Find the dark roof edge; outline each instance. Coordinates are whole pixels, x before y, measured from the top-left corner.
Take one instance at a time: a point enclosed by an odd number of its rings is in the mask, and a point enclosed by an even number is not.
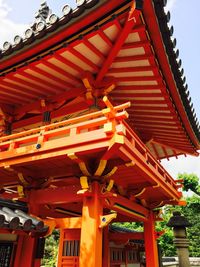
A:
[[[186,113],[194,133],[200,143],[200,127],[193,105],[191,101],[191,97],[189,96],[188,85],[185,83],[186,81],[185,75],[183,78],[183,69],[181,69],[181,63],[182,63],[180,59],[178,61],[179,52],[178,48],[175,52],[176,43],[176,39],[175,38],[172,42],[171,36],[173,35],[173,27],[169,28],[168,23],[170,18],[170,14],[169,11],[166,15],[164,8],[166,4],[167,0],[153,0],[155,12],[157,17],[158,22],[163,41],[168,58],[174,79]]]
[[[79,5],[74,9],[67,5],[66,4],[63,8],[67,7],[67,11],[63,11],[63,17],[58,17],[54,14],[51,15],[56,17],[51,22],[50,20],[48,24],[44,22],[36,24],[36,29],[34,30],[30,27],[26,29],[24,33],[24,37],[18,36],[18,35],[14,37],[14,43],[12,43],[5,41],[3,45],[3,49],[4,50],[0,49],[0,61],[6,61],[17,54],[23,52],[23,49],[33,44],[33,45],[37,44],[42,41],[48,36],[55,33],[61,29],[68,27],[78,19],[81,19],[89,11],[94,8],[96,8],[102,4],[99,0],[86,0],[80,5]],[[15,43],[15,37],[17,37],[18,42]]]
[[[25,51],[30,49],[30,47],[34,47],[41,44],[41,42],[45,41],[48,37],[53,37],[56,33],[60,34],[63,30],[71,27],[75,23],[86,16],[94,10],[96,10],[101,7],[105,4],[109,4],[109,1],[105,0],[85,0],[74,9],[67,5],[63,6],[63,17],[58,17],[52,13],[49,19],[52,15],[54,19],[43,25],[40,23],[36,24],[36,30],[33,30],[30,26],[25,32],[25,37],[15,36],[18,43],[11,44],[10,42],[5,42],[3,46],[5,46],[3,50],[0,49],[0,62],[2,62],[2,66],[5,62],[7,62],[15,56],[19,55]],[[121,0],[117,3],[113,1],[114,5],[112,12],[117,10],[122,5],[130,4],[131,0]],[[88,24],[87,27],[97,24],[103,18],[112,15],[111,10],[107,10],[109,11],[101,15],[101,18],[96,18],[96,20]],[[5,72],[20,62],[16,61],[13,65],[4,67],[0,70],[3,74]],[[136,9],[141,10],[143,5],[143,0],[136,0]],[[66,38],[69,39],[74,35],[73,33],[66,37],[63,36],[62,42],[66,42]],[[77,29],[76,34],[86,29],[85,25],[83,28]],[[38,53],[45,52],[47,48],[45,48]],[[58,43],[53,43],[52,45],[53,47],[58,45]],[[65,10],[67,6],[67,11]]]

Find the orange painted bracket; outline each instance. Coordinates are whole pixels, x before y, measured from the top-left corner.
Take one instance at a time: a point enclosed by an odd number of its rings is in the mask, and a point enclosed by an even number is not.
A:
[[[49,229],[45,236],[47,236],[51,235],[54,229],[80,229],[81,227],[82,222],[82,218],[80,217],[73,217],[71,218],[63,218],[47,219],[43,220],[45,224],[46,225],[50,228]]]
[[[113,219],[117,218],[117,213],[113,213],[111,214],[100,216],[100,223],[99,227],[102,228],[106,227]]]
[[[53,220],[44,220],[45,225],[47,225],[49,227],[47,233],[46,232],[45,237],[47,237],[51,235],[53,231],[56,227],[56,223],[55,220],[51,219]]]
[[[185,200],[180,200],[178,203],[179,206],[186,206],[187,205],[187,201]]]

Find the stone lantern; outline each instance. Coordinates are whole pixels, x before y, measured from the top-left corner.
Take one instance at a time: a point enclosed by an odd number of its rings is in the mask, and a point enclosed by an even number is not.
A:
[[[180,212],[176,211],[175,211],[166,226],[173,227],[174,237],[174,244],[176,247],[178,255],[179,261],[179,267],[190,267],[189,256],[189,251],[188,249],[189,245],[189,241],[187,238],[186,227],[190,227],[191,225],[187,219],[183,216],[182,216]]]

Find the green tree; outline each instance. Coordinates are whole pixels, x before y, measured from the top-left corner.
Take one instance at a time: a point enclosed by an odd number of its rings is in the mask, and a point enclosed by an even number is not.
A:
[[[194,174],[188,174],[185,173],[177,175],[179,179],[183,179],[183,191],[188,191],[190,190],[195,193],[191,196],[186,198],[187,205],[184,207],[166,207],[162,210],[164,211],[163,222],[158,223],[158,230],[166,229],[166,233],[160,237],[160,243],[164,256],[172,256],[176,254],[176,252],[173,243],[173,236],[172,229],[168,228],[166,225],[174,210],[179,211],[188,219],[192,226],[187,229],[188,237],[190,241],[190,256],[196,257],[200,257],[200,237],[199,233],[200,227],[200,189],[200,182],[198,176]]]
[[[163,231],[164,229],[165,233],[158,239],[158,241],[161,247],[162,255],[165,256],[172,256],[176,255],[176,250],[173,243],[173,233],[172,229],[168,228],[166,225],[170,218],[173,211],[173,207],[169,206],[167,206],[163,208],[163,221],[158,222],[156,225],[156,231]]]
[[[192,191],[199,196],[200,196],[200,188],[199,179],[197,175],[193,174],[190,174],[184,173],[182,174],[178,174],[178,178],[181,179],[183,179],[183,190],[187,192],[187,191],[191,190]]]
[[[189,248],[190,252],[190,256],[195,257],[200,257],[200,237],[199,233],[200,229],[200,197],[193,195],[192,197],[188,197],[186,200],[187,202],[187,206],[183,207],[181,207],[181,211],[184,216],[188,219],[192,226],[187,229],[188,239],[189,237],[190,242],[190,246]]]
[[[53,235],[48,236],[45,241],[45,248],[44,257],[42,261],[42,265],[46,267],[56,267],[57,261],[58,248],[59,242],[59,232],[58,230],[54,230],[52,234]]]

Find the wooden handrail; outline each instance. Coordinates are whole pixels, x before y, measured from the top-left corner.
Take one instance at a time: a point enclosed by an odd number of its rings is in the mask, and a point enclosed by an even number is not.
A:
[[[76,124],[82,122],[82,121],[91,120],[99,117],[108,115],[111,111],[111,105],[107,98],[104,101],[107,106],[108,107],[99,111],[83,115],[79,117],[75,117],[67,120],[55,123],[52,123],[52,124],[39,127],[18,133],[6,136],[1,137],[0,139],[0,143],[1,143],[22,137],[35,134],[35,133],[39,133],[42,131],[49,131],[49,130],[65,126],[71,124]],[[123,110],[129,107],[130,107],[130,102],[128,102],[114,107],[112,107],[112,110],[116,112],[116,113],[121,110]],[[117,120],[117,115],[116,118]]]

